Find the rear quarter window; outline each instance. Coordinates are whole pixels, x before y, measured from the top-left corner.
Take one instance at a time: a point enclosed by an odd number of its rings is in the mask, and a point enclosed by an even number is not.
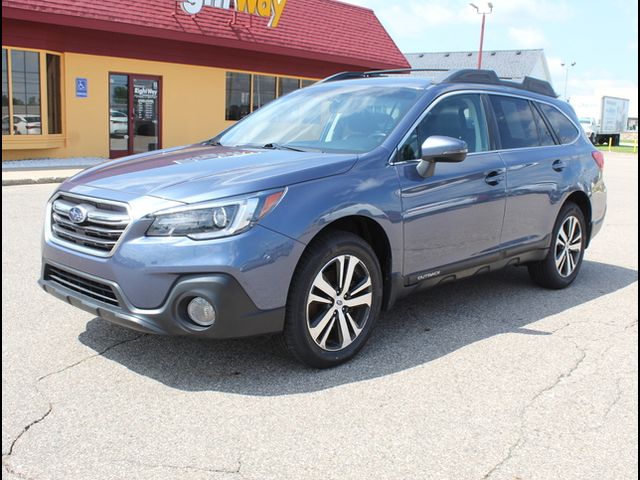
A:
[[[579,134],[577,127],[562,113],[555,107],[545,104],[538,104],[541,110],[548,120],[550,124],[555,131],[562,144],[566,144],[574,142]]]

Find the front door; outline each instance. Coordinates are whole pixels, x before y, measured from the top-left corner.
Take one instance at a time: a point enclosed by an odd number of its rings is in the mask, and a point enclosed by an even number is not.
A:
[[[117,158],[122,156],[145,152],[161,148],[161,77],[129,74],[110,74],[109,124],[110,158]]]
[[[403,210],[405,254],[404,261],[404,273],[410,283],[438,275],[441,267],[453,267],[463,261],[479,258],[494,252],[499,248],[506,201],[505,165],[498,153],[491,151],[484,107],[479,94],[458,94],[443,99],[433,106],[419,125],[399,149],[400,162],[396,166],[400,181]],[[442,135],[465,140],[470,153],[462,163],[440,163],[436,165],[434,174],[428,178],[421,177],[415,168],[421,155],[421,146],[425,139],[433,135]]]

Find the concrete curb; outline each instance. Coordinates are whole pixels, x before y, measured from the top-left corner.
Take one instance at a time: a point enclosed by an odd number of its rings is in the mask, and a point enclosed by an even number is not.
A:
[[[46,177],[38,178],[8,179],[2,179],[2,186],[15,186],[24,185],[41,184],[45,184],[60,183],[66,180],[69,176],[63,177]]]

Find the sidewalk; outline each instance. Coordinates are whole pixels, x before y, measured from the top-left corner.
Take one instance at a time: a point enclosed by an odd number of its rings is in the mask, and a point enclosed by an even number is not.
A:
[[[54,183],[59,183],[81,171],[86,168],[97,165],[107,160],[105,159],[92,157],[82,158],[54,159],[24,160],[18,161],[2,161],[2,186]]]

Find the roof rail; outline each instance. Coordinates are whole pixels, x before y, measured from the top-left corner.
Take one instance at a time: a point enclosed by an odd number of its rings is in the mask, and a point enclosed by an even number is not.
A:
[[[525,76],[521,83],[500,79],[494,70],[463,69],[454,71],[443,79],[440,83],[468,83],[481,84],[498,85],[510,87],[528,91],[551,97],[557,98],[558,96],[549,82],[531,77]]]
[[[550,83],[536,78],[525,76],[521,83],[500,79],[494,70],[471,69],[454,70],[436,83],[468,83],[506,86],[556,98],[558,97]],[[322,80],[317,83],[323,83],[343,80],[378,77],[388,74],[398,74],[416,72],[434,72],[438,73],[449,72],[449,69],[421,69],[408,68],[404,69],[379,70],[360,72],[349,71],[336,74]]]
[[[445,69],[417,69],[408,68],[404,69],[376,70],[362,72],[350,71],[341,72],[328,77],[316,83],[325,83],[329,82],[363,78],[369,78],[381,76],[388,74],[398,74],[414,72],[445,72],[449,70]]]

